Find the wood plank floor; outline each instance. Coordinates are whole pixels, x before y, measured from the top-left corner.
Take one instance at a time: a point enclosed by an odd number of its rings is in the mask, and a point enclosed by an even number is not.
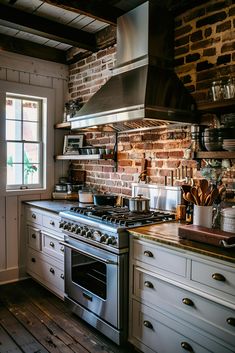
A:
[[[128,353],[137,352],[132,346],[128,344],[123,347],[119,347],[82,320],[70,312],[62,300],[61,300],[31,279],[0,286],[0,353],[75,353]]]

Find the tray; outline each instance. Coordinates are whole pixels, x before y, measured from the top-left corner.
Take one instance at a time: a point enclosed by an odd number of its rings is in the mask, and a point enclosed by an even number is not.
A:
[[[193,225],[182,225],[181,227],[180,225],[178,232],[178,236],[183,239],[186,239],[191,240],[216,246],[226,248],[235,248],[235,233],[226,232],[218,229],[212,229],[204,227]]]

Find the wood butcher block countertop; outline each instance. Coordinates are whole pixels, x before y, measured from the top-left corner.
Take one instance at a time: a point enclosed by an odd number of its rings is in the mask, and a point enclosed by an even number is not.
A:
[[[204,255],[213,257],[218,259],[235,263],[235,248],[225,249],[218,247],[194,241],[183,239],[178,238],[178,229],[182,224],[181,224],[174,221],[152,225],[148,225],[130,229],[130,233],[136,238],[138,239],[155,241],[155,242],[171,246],[186,250],[195,252]]]

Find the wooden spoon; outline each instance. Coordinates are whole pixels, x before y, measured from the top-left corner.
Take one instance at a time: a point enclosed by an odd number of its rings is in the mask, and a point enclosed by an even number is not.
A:
[[[217,188],[213,189],[210,195],[210,197],[207,203],[207,206],[209,206],[213,205],[214,202],[219,195],[219,192]]]
[[[207,179],[200,179],[199,181],[199,185],[201,190],[200,199],[200,204],[203,205],[204,205],[205,201],[205,196],[208,189],[209,184]]]
[[[195,200],[193,196],[190,192],[187,192],[187,193],[184,198],[185,198],[186,201],[193,203],[195,203]]]
[[[198,193],[198,188],[196,187],[192,187],[191,190],[191,194],[193,197],[195,201],[194,203],[197,205],[201,204],[200,203],[200,199]]]

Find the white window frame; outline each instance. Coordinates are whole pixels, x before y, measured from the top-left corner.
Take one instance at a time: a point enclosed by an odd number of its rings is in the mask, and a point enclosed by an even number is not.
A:
[[[54,183],[54,126],[55,96],[55,92],[53,88],[42,87],[26,84],[4,81],[0,80],[0,167],[0,185],[1,195],[11,193],[12,195],[29,194],[35,194],[36,189],[41,193],[48,193]],[[37,188],[19,189],[6,189],[7,177],[7,171],[6,167],[7,163],[6,156],[7,158],[6,149],[6,118],[5,120],[6,112],[6,95],[9,94],[24,97],[31,97],[37,99],[43,99],[43,105],[42,109],[43,113],[42,120],[43,118],[42,131],[42,141],[43,155],[42,153],[43,163],[42,186]]]

